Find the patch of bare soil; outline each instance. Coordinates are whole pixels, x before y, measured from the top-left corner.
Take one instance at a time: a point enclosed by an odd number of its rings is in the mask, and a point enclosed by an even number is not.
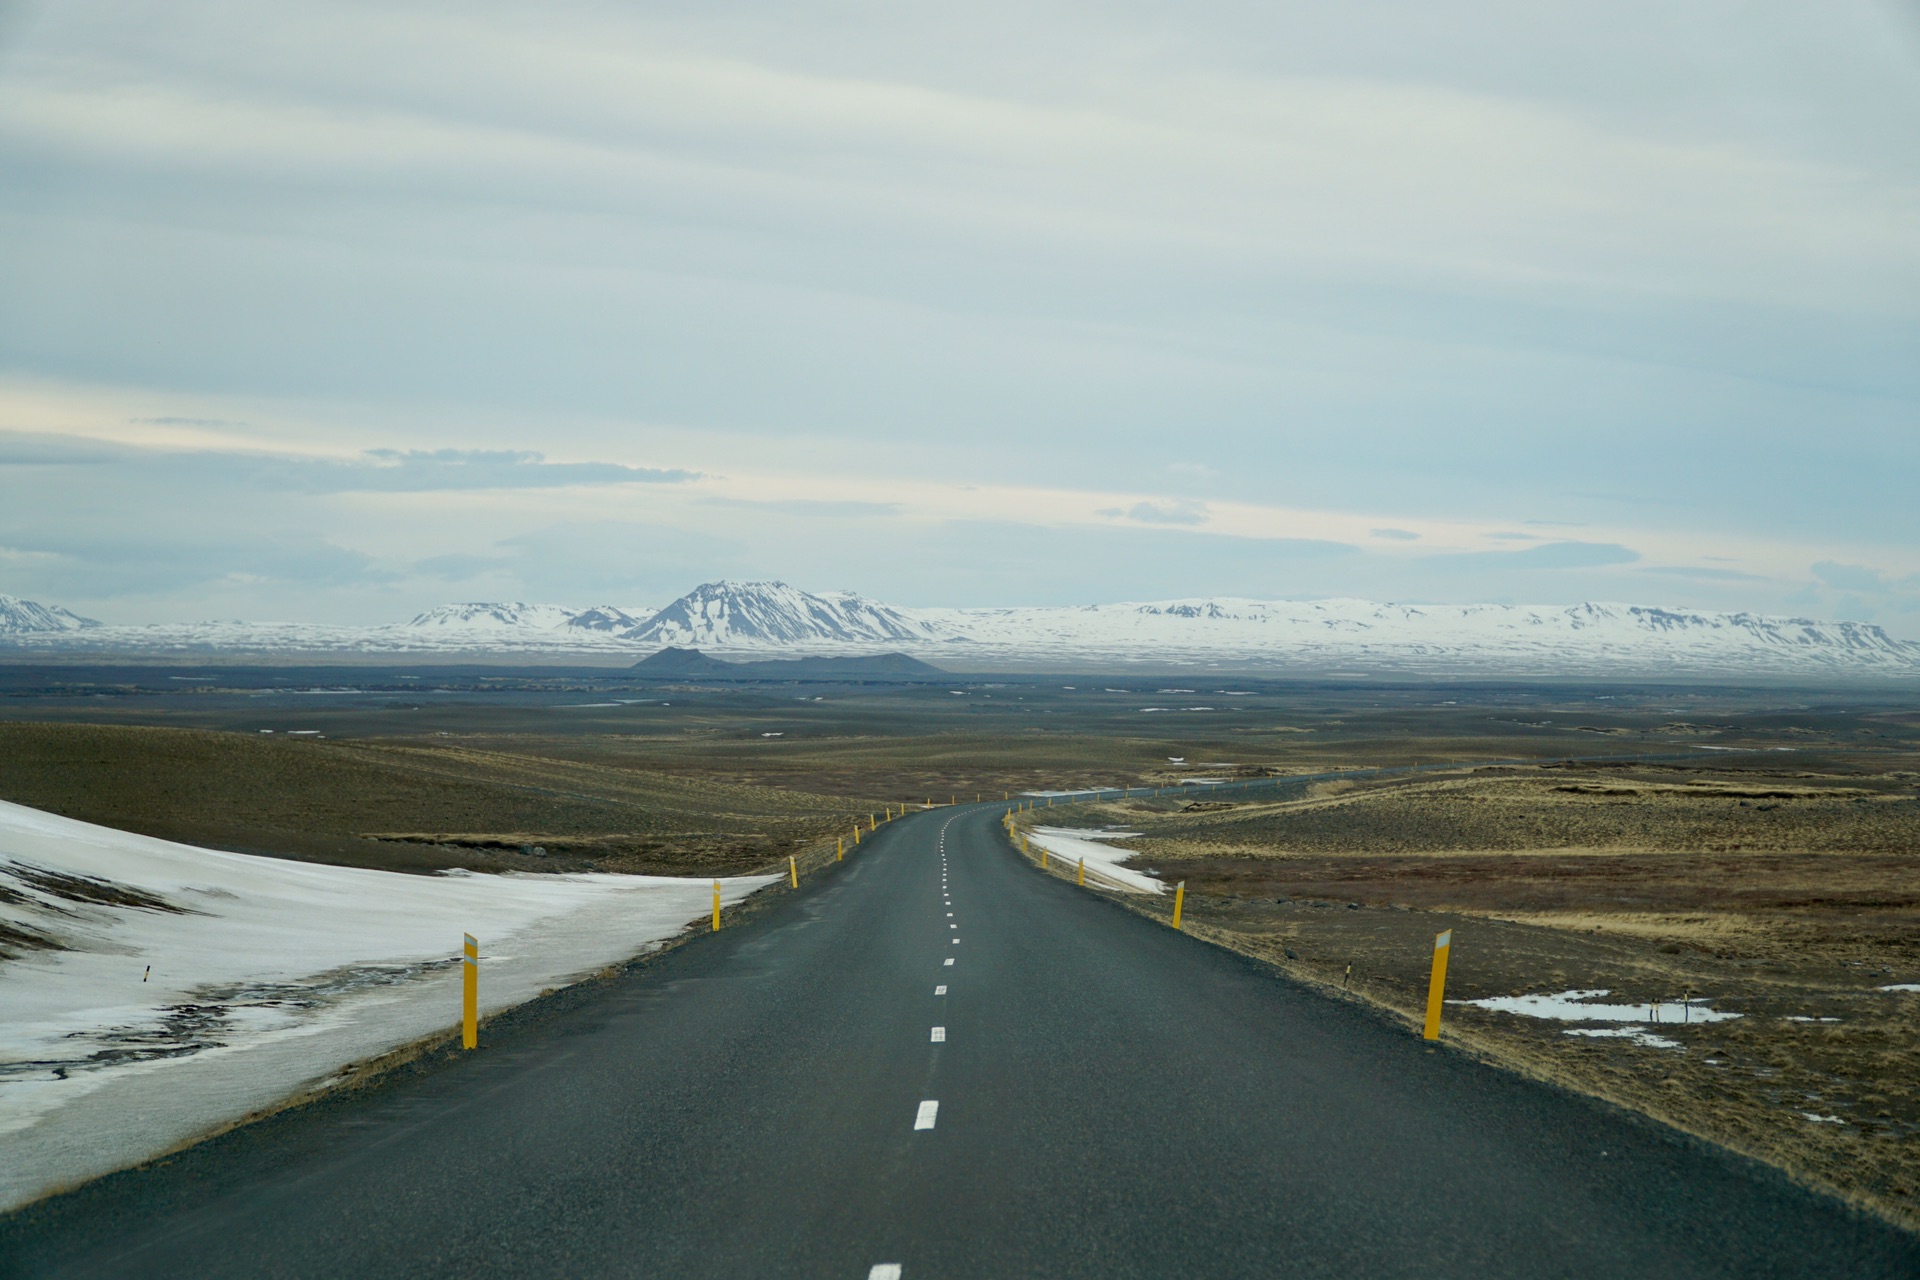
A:
[[[1920,993],[1880,989],[1920,982],[1920,806],[1911,769],[1824,772],[1556,767],[1323,788],[1301,800],[1182,811],[1136,803],[1081,807],[1075,821],[1123,823],[1144,833],[1132,864],[1187,883],[1186,926],[1199,936],[1272,962],[1301,979],[1398,1012],[1418,1034],[1435,933],[1454,929],[1443,1037],[1506,1066],[1620,1103],[1767,1161],[1913,1229],[1920,1228]],[[1556,1021],[1451,1002],[1600,990],[1605,1003],[1648,1007],[1640,1022]],[[1171,898],[1125,897],[1130,908],[1166,918]],[[1732,1020],[1699,1022],[1695,1008],[1740,1014]]]

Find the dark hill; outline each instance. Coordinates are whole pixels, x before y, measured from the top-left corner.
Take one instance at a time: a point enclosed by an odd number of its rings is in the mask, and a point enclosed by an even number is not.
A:
[[[840,657],[815,657],[737,662],[722,661],[692,649],[667,647],[633,665],[632,672],[641,678],[670,680],[769,681],[914,681],[947,679],[950,673],[901,653]]]

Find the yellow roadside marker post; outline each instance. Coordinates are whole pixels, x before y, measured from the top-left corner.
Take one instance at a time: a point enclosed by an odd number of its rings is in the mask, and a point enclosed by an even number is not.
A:
[[[478,951],[477,940],[472,934],[463,934],[464,942],[463,967],[463,1008],[462,1041],[463,1049],[470,1050],[477,1048],[477,967]]]
[[[856,846],[860,843],[861,837],[860,829],[856,823],[853,828],[853,834],[854,842]]]
[[[877,830],[877,824],[874,814],[870,813],[869,818],[869,831]]]
[[[712,930],[717,933],[721,928],[721,886],[720,881],[716,879],[713,885]]]
[[[841,837],[837,839],[836,861],[841,861],[844,859],[845,845],[845,838]]]
[[[791,887],[797,889],[798,887],[797,864],[795,857],[791,854],[789,858],[790,880]]]
[[[1181,930],[1184,894],[1184,880],[1177,884],[1172,917],[1172,927],[1176,930]]]
[[[1445,980],[1450,949],[1451,929],[1439,933],[1435,938],[1432,969],[1426,1014],[1424,1038],[1429,1041],[1436,1041],[1439,1037]]]
[[[1078,874],[1078,884],[1084,888],[1085,882],[1085,859],[1084,856],[1079,859]]]

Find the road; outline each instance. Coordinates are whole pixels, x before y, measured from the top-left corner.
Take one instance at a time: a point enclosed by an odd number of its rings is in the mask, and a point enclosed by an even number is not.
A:
[[[0,1222],[0,1273],[9,1276],[817,1276],[986,1277],[1909,1276],[1920,1274],[1920,1242],[1793,1186],[1775,1173],[1617,1110],[1479,1065],[1354,1006],[1318,997],[1260,968],[1030,869],[1009,851],[993,805],[926,811],[890,825],[845,863],[737,927],[699,938],[546,1014],[487,1027],[481,1051],[231,1133],[157,1166],[114,1176]]]

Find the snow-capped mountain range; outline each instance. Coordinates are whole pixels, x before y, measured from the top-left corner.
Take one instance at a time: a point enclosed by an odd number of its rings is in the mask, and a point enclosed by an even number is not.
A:
[[[815,595],[778,582],[748,583],[717,582],[701,585],[622,637],[652,647],[678,646],[704,649],[805,647],[823,644],[906,646],[955,639],[959,634],[907,611],[866,600],[855,592]]]
[[[81,617],[63,608],[45,605],[7,595],[0,595],[0,636],[18,634],[67,632],[100,627],[96,620]]]
[[[1383,604],[1361,600],[1273,601],[1221,597],[1078,607],[906,608],[882,604],[852,593],[814,594],[777,582],[708,582],[660,610],[599,605],[585,610],[515,602],[451,604],[381,628],[230,622],[151,626],[107,626],[37,603],[0,595],[0,649],[137,654],[537,654],[586,658],[641,657],[671,645],[745,657],[905,652],[954,670],[1136,663],[1309,673],[1363,672],[1387,675],[1874,677],[1920,677],[1920,644],[1898,641],[1873,624],[1599,603],[1568,606]]]

